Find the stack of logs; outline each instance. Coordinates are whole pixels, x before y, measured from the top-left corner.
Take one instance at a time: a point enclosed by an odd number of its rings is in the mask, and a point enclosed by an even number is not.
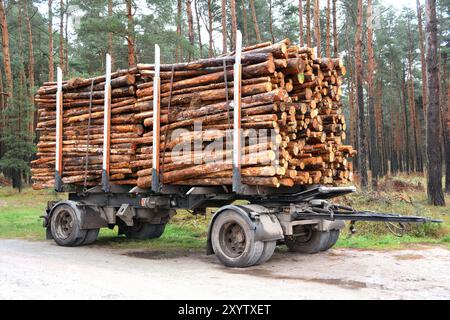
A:
[[[312,49],[294,46],[287,39],[276,44],[264,43],[242,49],[242,114],[241,125],[243,130],[242,161],[242,180],[245,184],[275,187],[311,184],[342,184],[352,181],[352,166],[348,159],[356,153],[352,147],[344,145],[346,124],[342,112],[341,93],[342,77],[346,71],[340,59],[316,58]],[[161,65],[160,82],[161,127],[160,132],[161,141],[160,148],[161,179],[164,184],[189,185],[230,185],[232,181],[233,76],[234,52],[229,55],[186,63]],[[153,91],[154,65],[138,65],[136,69],[116,72],[112,76],[110,175],[111,183],[149,188],[151,183],[153,122]],[[64,183],[89,186],[99,185],[101,179],[103,135],[103,112],[105,76],[91,79],[75,79],[63,83],[63,160],[62,179]],[[39,136],[37,159],[31,164],[35,188],[53,187],[54,182],[56,126],[56,83],[47,83],[37,92],[36,101],[39,108]]]

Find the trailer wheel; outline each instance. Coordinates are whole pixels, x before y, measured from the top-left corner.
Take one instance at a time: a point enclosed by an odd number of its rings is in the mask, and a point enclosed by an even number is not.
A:
[[[335,245],[339,238],[340,232],[340,230],[330,230],[330,234],[329,241],[326,245],[323,251],[326,251],[330,249]]]
[[[61,204],[56,207],[53,212],[51,219],[51,230],[52,236],[55,241],[58,245],[63,246],[69,247],[78,246],[82,245],[86,238],[87,232],[89,230],[82,230],[80,225],[81,217],[81,212],[75,208],[67,204]]]
[[[135,222],[134,226],[126,228],[124,232],[127,238],[132,239],[144,240],[145,239],[153,239],[161,237],[165,229],[165,224],[153,224],[142,222]]]
[[[256,265],[264,264],[266,262],[272,257],[277,245],[277,241],[267,241],[269,242],[264,242],[264,247],[262,255],[256,263]]]
[[[215,253],[218,258],[225,266],[241,268],[248,267],[257,264],[262,257],[264,250],[264,242],[260,241],[255,241],[255,232],[246,220],[240,214],[230,210],[227,210],[220,214],[214,222],[211,237],[212,246]],[[268,258],[266,253],[265,259]]]
[[[87,230],[87,233],[85,238],[83,242],[83,245],[89,245],[93,243],[97,240],[99,232],[100,229],[89,229],[91,230]]]
[[[285,243],[290,251],[293,252],[311,254],[317,253],[323,250],[329,244],[330,240],[330,232],[321,231],[315,230],[314,225],[300,225],[295,227],[294,228],[294,233],[297,236],[286,236]]]

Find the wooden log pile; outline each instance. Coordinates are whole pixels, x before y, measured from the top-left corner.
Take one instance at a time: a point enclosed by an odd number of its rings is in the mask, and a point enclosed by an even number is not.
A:
[[[242,112],[241,125],[243,133],[242,157],[242,180],[244,184],[275,187],[316,184],[344,184],[352,180],[352,164],[349,160],[355,153],[352,147],[344,145],[346,125],[342,110],[341,93],[342,77],[346,72],[340,59],[317,59],[312,49],[295,47],[287,39],[276,44],[264,43],[243,49],[242,57]],[[234,52],[229,55],[180,64],[161,65],[160,81],[161,129],[160,157],[161,179],[164,184],[189,185],[230,185],[232,180],[233,80]],[[149,188],[151,183],[153,143],[153,105],[154,65],[143,64],[132,70],[118,71],[112,75],[110,174],[111,183]],[[63,160],[62,179],[65,184],[96,186],[101,182],[103,146],[103,113],[105,76],[88,79],[74,79],[63,83]],[[56,132],[56,83],[47,83],[37,91],[39,144],[36,160],[32,162],[34,188],[52,187],[54,183]]]

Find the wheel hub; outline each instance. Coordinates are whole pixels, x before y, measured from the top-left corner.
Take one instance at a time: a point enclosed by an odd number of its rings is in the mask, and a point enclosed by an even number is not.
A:
[[[246,241],[245,234],[243,228],[239,224],[235,223],[231,223],[224,226],[221,235],[221,240],[223,248],[227,255],[234,258],[238,257],[243,254],[246,246]]]
[[[72,216],[69,212],[66,211],[62,211],[58,216],[56,222],[56,230],[55,230],[57,234],[60,239],[67,239],[71,234],[73,230],[73,224],[74,222]]]

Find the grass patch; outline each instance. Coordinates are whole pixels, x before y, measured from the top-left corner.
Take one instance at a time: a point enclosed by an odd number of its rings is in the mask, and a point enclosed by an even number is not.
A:
[[[59,194],[49,190],[35,191],[31,189],[25,189],[21,194],[8,187],[4,187],[0,189],[0,238],[15,238],[31,240],[45,240],[45,230],[42,226],[42,220],[40,216],[44,215],[46,207],[47,201],[62,199],[68,198],[65,194]],[[190,248],[194,249],[199,248],[204,248],[206,241],[206,232],[209,219],[202,217],[195,217],[184,211],[180,211],[178,215],[168,224],[162,237],[158,239],[148,240],[129,240],[122,236],[118,236],[117,227],[113,230],[105,229],[101,229],[100,235],[96,244],[100,246],[112,246],[118,248]]]
[[[448,242],[448,239],[436,239],[428,237],[417,237],[409,235],[406,235],[402,237],[397,237],[393,235],[361,235],[349,237],[345,235],[339,238],[339,240],[336,247],[344,248],[367,249],[374,249],[378,250],[389,249],[401,249],[406,247],[412,244],[426,244],[443,245],[450,249],[450,242]]]
[[[146,240],[129,240],[124,236],[117,236],[117,227],[113,230],[106,229],[102,229],[96,245],[103,246],[111,246],[116,248],[129,249],[155,248],[174,249],[196,249],[205,247],[206,237],[199,232],[185,227],[181,227],[173,224],[168,224],[162,237],[158,239]]]
[[[415,244],[428,244],[441,245],[450,248],[450,212],[449,207],[435,207],[427,205],[427,196],[422,189],[425,185],[425,179],[419,175],[409,176],[403,175],[380,180],[380,192],[359,193],[337,199],[339,203],[352,206],[356,209],[366,209],[372,211],[431,217],[444,220],[443,224],[428,224],[412,225],[407,235],[401,238],[391,235],[383,223],[370,223],[360,222],[356,224],[357,234],[349,237],[348,229],[344,230],[337,246],[343,248],[380,249],[401,248]],[[50,190],[36,191],[25,189],[21,194],[8,187],[0,187],[0,238],[19,238],[31,240],[45,240],[45,231],[42,227],[42,220],[38,217],[44,214],[47,201],[66,198],[66,194],[58,194]],[[127,240],[124,236],[118,237],[117,230],[102,229],[96,245],[120,248],[135,248],[196,249],[205,247],[207,230],[211,216],[211,211],[204,217],[191,215],[188,211],[180,210],[167,226],[164,234],[160,239],[137,241]],[[447,204],[450,204],[450,197],[446,196]]]
[[[48,201],[60,199],[64,199],[65,194],[58,194],[49,190],[35,191],[31,189],[25,189],[20,193],[8,187],[4,187],[0,189],[0,238],[22,238],[32,240],[41,240],[45,239],[45,231],[41,224],[43,220],[39,217],[45,214],[46,205]]]

